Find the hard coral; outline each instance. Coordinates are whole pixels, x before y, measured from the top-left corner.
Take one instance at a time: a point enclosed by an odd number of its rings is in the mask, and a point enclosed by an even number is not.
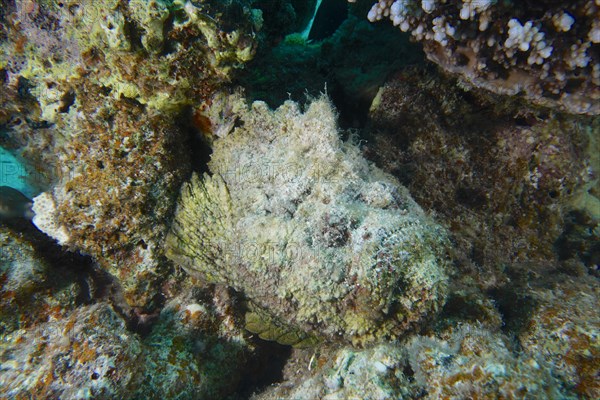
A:
[[[391,177],[366,162],[355,146],[339,140],[332,108],[328,101],[321,99],[313,102],[303,114],[294,102],[288,102],[275,111],[270,111],[264,102],[256,102],[239,116],[241,126],[225,137],[215,139],[210,168],[212,176],[195,177],[184,186],[172,230],[167,240],[167,255],[191,273],[211,282],[223,283],[245,293],[254,305],[273,320],[290,328],[270,338],[288,342],[286,333],[297,329],[325,339],[359,344],[398,336],[440,308],[446,291],[445,264],[445,232],[430,221],[404,188]]]
[[[424,208],[436,212],[440,222],[448,227],[452,233],[460,266],[476,274],[478,283],[486,287],[493,287],[506,279],[506,266],[518,264],[538,264],[545,268],[559,263],[553,245],[563,232],[565,215],[573,208],[592,208],[577,200],[582,195],[596,199],[598,183],[590,160],[598,150],[589,136],[598,123],[588,117],[563,115],[509,101],[498,101],[500,96],[468,92],[457,86],[455,79],[447,79],[423,70],[410,70],[391,77],[381,89],[372,106],[369,129],[377,133],[366,147],[366,154],[385,170],[395,174],[407,186],[414,197]]]
[[[167,262],[162,256],[162,242],[175,201],[175,193],[190,165],[184,150],[188,133],[185,118],[186,108],[209,97],[214,90],[229,81],[232,71],[254,56],[254,30],[260,22],[260,15],[251,9],[248,2],[125,1],[113,0],[91,1],[16,1],[3,2],[2,10],[0,71],[2,75],[0,104],[9,106],[0,111],[0,122],[3,126],[2,139],[12,151],[21,155],[35,167],[41,167],[48,192],[39,199],[41,228],[70,248],[94,256],[103,267],[122,280],[128,301],[135,306],[152,306]]]
[[[600,383],[598,379],[600,372],[600,341],[598,335],[600,324],[597,309],[597,300],[600,295],[597,282],[592,279],[563,277],[559,283],[550,288],[536,288],[527,294],[536,302],[536,309],[531,315],[524,330],[519,337],[521,344],[528,354],[536,359],[538,363],[552,367],[554,375],[564,381],[566,386],[575,391],[580,397],[593,399],[600,397]]]
[[[378,0],[368,14],[369,20],[376,21],[388,18],[404,32],[410,32],[415,40],[422,42],[428,58],[438,64],[445,70],[459,75],[469,84],[499,93],[512,95],[520,93],[536,104],[551,106],[576,114],[600,114],[600,26],[600,5],[598,1],[579,0],[567,3],[549,1],[527,2],[497,2],[493,0],[452,2],[437,0],[420,1],[412,0]]]
[[[256,396],[254,400],[271,400],[289,398],[300,400],[325,399],[329,400],[362,398],[369,399],[498,399],[521,398],[574,399],[570,392],[564,391],[559,380],[552,376],[549,368],[538,365],[531,355],[516,356],[511,350],[509,338],[493,330],[487,330],[475,325],[466,324],[429,335],[415,335],[400,343],[385,343],[362,350],[347,348],[330,351],[324,350],[310,361],[309,367],[293,380],[283,382]]]

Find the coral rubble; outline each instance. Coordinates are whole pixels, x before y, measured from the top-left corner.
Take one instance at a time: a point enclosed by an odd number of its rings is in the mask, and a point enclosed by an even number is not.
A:
[[[567,3],[548,1],[501,2],[489,0],[452,2],[437,0],[426,1],[406,0],[378,0],[368,13],[368,19],[375,22],[387,17],[404,32],[409,32],[415,40],[422,42],[428,58],[438,64],[445,70],[459,75],[469,84],[499,93],[512,95],[520,93],[536,104],[552,106],[577,114],[600,114],[600,106],[600,3],[596,1],[580,0]]]
[[[315,100],[303,114],[295,103],[287,102],[275,111],[270,111],[264,102],[255,102],[252,107],[238,116],[240,127],[214,142],[212,158],[209,165],[212,175],[196,176],[184,186],[172,231],[167,239],[167,255],[191,273],[211,282],[225,283],[246,294],[253,304],[281,323],[324,339],[360,343],[395,337],[440,308],[445,294],[445,232],[430,221],[404,188],[391,177],[365,162],[356,146],[339,140],[333,109],[327,100]],[[283,331],[279,340],[286,342]]]

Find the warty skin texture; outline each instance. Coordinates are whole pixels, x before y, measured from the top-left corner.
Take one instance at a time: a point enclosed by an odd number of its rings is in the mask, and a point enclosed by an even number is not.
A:
[[[320,339],[360,344],[397,337],[440,308],[446,293],[445,256],[446,233],[431,221],[396,180],[365,161],[354,144],[339,140],[333,108],[326,99],[315,100],[303,114],[296,103],[288,102],[274,112],[258,101],[238,115],[238,128],[224,137],[215,140],[210,165],[211,175],[195,176],[183,188],[172,230],[167,239],[166,255],[191,273],[206,281],[231,286],[248,297],[253,308],[268,320],[258,329],[255,317],[248,328],[263,332],[272,331],[264,337],[289,344],[303,341],[307,336],[294,334],[295,340],[286,336],[292,331],[300,331]],[[288,332],[284,329],[268,329],[273,325],[290,327]]]

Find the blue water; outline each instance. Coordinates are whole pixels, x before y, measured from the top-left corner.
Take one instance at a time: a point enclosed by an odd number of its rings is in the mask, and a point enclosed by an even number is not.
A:
[[[28,197],[31,198],[38,194],[36,189],[29,184],[28,183],[28,177],[29,175],[23,163],[16,157],[4,148],[0,147],[0,186],[8,186],[18,190]]]

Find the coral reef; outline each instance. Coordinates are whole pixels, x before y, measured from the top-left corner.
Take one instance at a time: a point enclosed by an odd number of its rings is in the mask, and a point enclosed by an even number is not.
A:
[[[0,374],[1,396],[7,398],[26,398],[32,395],[41,398],[92,398],[127,397],[128,385],[133,384],[141,349],[139,341],[126,330],[124,322],[106,303],[78,308],[67,316],[46,322],[26,331],[18,331],[3,339],[0,349],[0,358],[2,362],[2,370]]]
[[[600,3],[596,1],[579,0],[566,4],[550,1],[522,2],[518,4],[488,0],[478,1],[465,0],[460,2],[401,0],[380,0],[373,5],[367,16],[370,21],[377,21],[387,17],[404,32],[409,32],[414,39],[422,43],[428,58],[449,72],[459,75],[472,86],[485,88],[496,93],[513,95],[520,93],[536,104],[556,107],[576,114],[600,114],[600,24]]]
[[[517,278],[508,286],[505,295],[494,294],[497,299],[493,308],[481,303],[481,297],[473,294],[465,295],[453,288],[449,299],[435,326],[425,333],[412,335],[394,343],[386,343],[362,350],[347,348],[331,348],[323,347],[295,353],[289,361],[291,365],[282,382],[255,396],[254,400],[323,398],[328,399],[351,398],[383,399],[390,398],[414,399],[507,398],[592,399],[598,398],[598,331],[600,322],[596,310],[598,291],[597,281],[585,277],[573,278],[559,273],[532,279],[525,269],[523,276]],[[488,315],[473,310],[479,304],[481,309],[489,308]],[[450,309],[462,310],[462,316]],[[502,314],[502,321],[498,320],[498,309]]]
[[[600,157],[600,2],[433,0],[318,0],[2,0],[0,8],[0,398],[122,399],[420,399],[511,398],[600,399],[599,373]],[[394,23],[371,24],[387,17]]]
[[[567,271],[575,275],[585,275],[585,271],[599,279],[600,275],[600,218],[598,215],[592,216],[588,213],[575,210],[568,213],[565,218],[564,227],[563,232],[555,244],[558,256]],[[590,208],[600,213],[600,205],[596,204]],[[594,199],[593,195],[588,197]]]
[[[212,175],[196,176],[184,186],[172,230],[167,239],[167,255],[190,272],[208,281],[227,284],[244,293],[256,307],[285,325],[328,340],[340,340],[357,344],[398,336],[426,316],[433,315],[443,302],[445,291],[445,232],[429,220],[405,189],[392,178],[367,163],[360,155],[358,148],[339,139],[333,110],[327,99],[314,100],[303,114],[294,102],[287,102],[275,111],[270,111],[264,102],[255,102],[251,108],[239,115],[239,127],[226,136],[215,140],[209,165]],[[278,340],[289,343],[283,333]]]
[[[251,58],[255,51],[254,31],[261,23],[260,12],[251,9],[248,2],[206,2],[118,0],[64,2],[18,0],[4,2],[0,16],[2,37],[0,63],[2,104],[0,141],[4,147],[27,161],[32,176],[43,177],[45,193],[36,199],[38,227],[72,250],[92,255],[112,274],[122,280],[126,297],[131,305],[152,308],[158,306],[160,281],[169,267],[162,254],[162,243],[175,202],[177,189],[190,168],[189,154],[185,151],[191,124],[187,108],[208,98],[214,90],[230,80],[231,73]]]
[[[0,270],[2,278],[2,288],[5,297],[9,291],[11,293],[25,292],[43,282],[46,271],[48,267],[46,263],[36,257],[34,248],[26,241],[18,237],[9,229],[0,225],[0,242],[2,250],[0,253]],[[4,302],[2,310],[2,316],[4,317],[4,310],[10,310]],[[4,324],[8,319],[2,318],[0,321]]]
[[[43,240],[31,241],[9,228],[0,225],[0,243],[2,247],[0,254],[0,364],[0,398],[54,397],[69,398],[85,398],[93,395],[120,395],[130,382],[136,359],[141,350],[131,334],[125,330],[125,322],[106,304],[85,305],[90,300],[88,292],[98,288],[92,282],[88,267],[82,259],[78,260],[77,273],[66,267],[69,257],[62,257],[43,247]],[[39,254],[47,254],[43,259]]]
[[[448,300],[435,326],[436,336],[448,340],[447,333],[464,324],[477,324],[478,328],[463,339],[484,334],[482,329],[494,332],[503,327],[506,351],[513,352],[508,337],[522,350],[518,359],[508,353],[494,355],[503,369],[528,369],[523,374],[533,377],[542,370],[551,371],[552,378],[539,376],[539,381],[553,386],[541,396],[552,398],[597,398],[597,342],[598,320],[591,305],[597,301],[598,237],[598,118],[567,115],[484,92],[467,91],[453,78],[441,77],[425,69],[413,69],[393,75],[379,92],[372,105],[365,154],[404,183],[420,205],[435,213],[437,221],[450,229],[456,268],[453,272]],[[423,386],[432,397],[519,396],[520,390],[541,390],[490,374],[490,368],[478,377],[464,375],[465,371],[449,376],[434,363],[435,367],[424,375]],[[419,361],[410,363],[417,379]],[[483,392],[499,383],[494,392]],[[497,382],[488,386],[481,379]]]
[[[250,362],[259,365],[264,362],[265,354],[254,347],[243,328],[243,316],[233,311],[234,297],[226,288],[197,288],[190,282],[183,286],[174,280],[162,289],[170,298],[160,313],[144,314],[128,308],[119,291],[118,282],[108,280],[106,274],[89,264],[90,260],[67,253],[41,233],[30,240],[0,224],[0,364],[0,397],[18,399],[31,397],[73,399],[96,398],[224,398],[243,389],[243,385],[253,381],[244,374],[245,365]]]
[[[567,244],[569,240],[564,234],[564,221],[573,209],[589,217],[590,232],[584,240],[588,247],[593,246],[598,200],[598,172],[594,158],[598,150],[593,133],[598,131],[598,119],[563,115],[482,93],[465,92],[453,79],[440,77],[423,69],[412,69],[395,75],[382,87],[372,105],[365,154],[385,170],[393,174],[405,184],[418,203],[426,209],[435,212],[438,220],[451,230],[460,274],[469,273],[483,289],[500,285],[508,279],[507,269],[514,265],[527,265],[538,272],[557,267],[577,255],[565,253],[561,260],[557,256],[555,244],[562,236]],[[596,268],[592,255],[583,261],[590,270]]]
[[[222,337],[214,335],[215,328],[221,321],[204,305],[193,303],[184,308],[175,299],[164,311],[151,335],[144,339],[127,330],[125,322],[106,302],[80,307],[63,316],[58,316],[26,330],[22,329],[4,336],[0,349],[1,368],[0,373],[0,395],[4,398],[25,398],[32,394],[40,398],[60,397],[66,399],[101,398],[224,398],[237,390],[243,377],[243,367],[250,354],[248,346],[241,335],[229,337],[226,327],[220,326]],[[179,309],[177,313],[171,308],[175,303]]]
[[[549,368],[543,368],[529,355],[517,356],[511,348],[510,340],[504,335],[482,329],[472,325],[463,325],[443,332],[435,336],[416,336],[407,345],[408,358],[415,379],[427,393],[427,398],[435,399],[440,398],[539,398],[558,399],[575,398],[562,390],[560,381],[553,377]]]
[[[597,378],[600,374],[600,340],[598,336],[600,329],[600,318],[597,311],[597,301],[600,294],[597,281],[584,278],[563,277],[550,287],[537,287],[526,293],[536,306],[519,337],[520,343],[529,356],[536,359],[539,364],[552,368],[553,374],[565,382],[565,386],[571,389],[580,397],[593,399],[600,397],[600,382]]]
[[[301,375],[290,381],[286,381],[255,397],[254,400],[289,399],[350,399],[354,398],[373,399],[409,399],[518,398],[576,399],[577,398],[562,390],[560,381],[552,376],[549,368],[542,367],[529,355],[515,355],[506,336],[496,332],[483,329],[475,325],[466,324],[447,329],[435,335],[417,335],[400,344],[382,344],[365,350],[345,349],[324,352],[311,359]]]

